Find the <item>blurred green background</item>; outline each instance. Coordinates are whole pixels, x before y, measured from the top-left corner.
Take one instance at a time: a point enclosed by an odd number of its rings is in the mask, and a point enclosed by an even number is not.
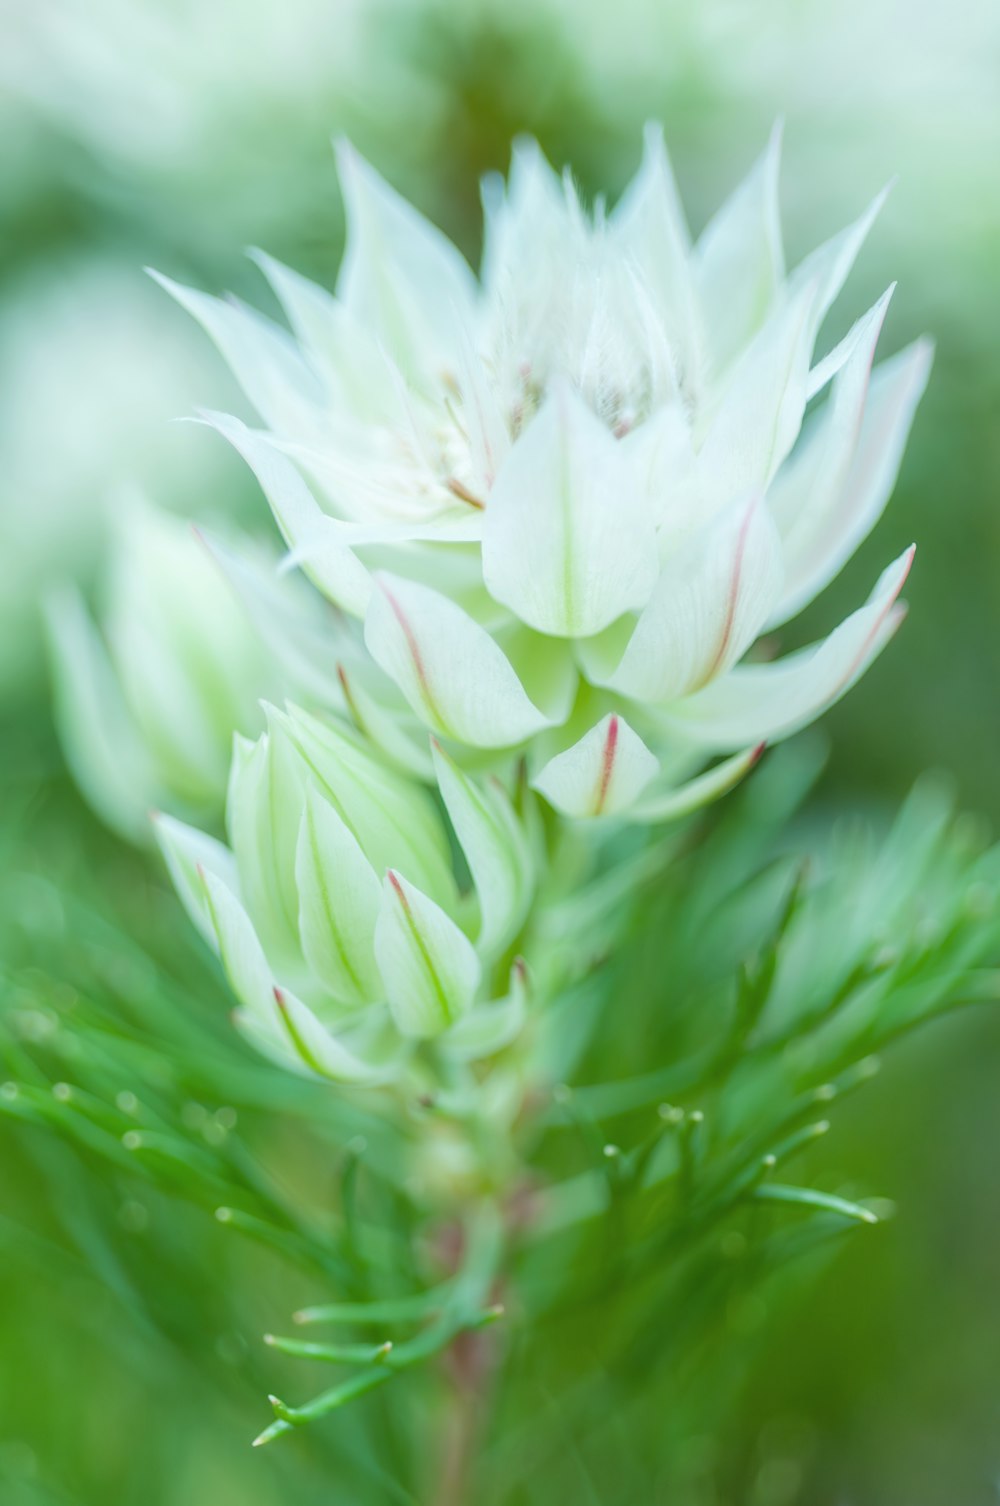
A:
[[[872,0],[679,3],[675,0],[496,0],[283,0],[36,0],[0,8],[0,703],[7,844],[18,860],[126,895],[147,882],[142,860],[103,835],[66,783],[52,732],[37,607],[45,585],[69,572],[92,582],[123,486],[138,482],[159,502],[195,518],[227,513],[262,524],[264,510],[239,465],[214,438],[169,422],[196,407],[238,404],[208,343],[142,274],[147,263],[185,281],[266,301],[243,249],[257,244],[318,279],[333,282],[343,230],[328,137],[344,131],[384,174],[477,255],[479,174],[506,165],[513,136],[534,133],[556,165],[570,162],[587,192],[618,190],[636,165],[643,121],[662,118],[694,230],[756,156],[776,115],[787,120],[782,199],[791,261],[855,215],[890,177],[899,179],[827,333],[831,339],[897,278],[882,355],[926,331],[937,339],[937,360],[888,516],[833,588],[787,634],[793,644],[825,632],[866,593],[880,566],[916,538],[910,621],[875,669],[824,722],[832,753],[813,808],[818,821],[861,807],[881,816],[928,766],[950,770],[963,806],[1000,816],[1000,592],[1000,14],[993,0]],[[939,1026],[898,1053],[880,1085],[839,1118],[836,1152],[855,1181],[899,1200],[899,1217],[776,1314],[728,1442],[733,1501],[945,1505],[994,1501],[1000,1488],[1000,1242],[995,1075],[1000,1025],[986,1016]],[[73,1247],[110,1258],[88,1185],[63,1147],[4,1134],[0,1283],[7,1351],[0,1384],[0,1474],[7,1502],[305,1502],[333,1499],[322,1444],[272,1462],[245,1449],[260,1420],[261,1375],[246,1370],[226,1312],[241,1282],[264,1328],[268,1270],[237,1260],[188,1212],[201,1271],[192,1312],[186,1224],[163,1219],[150,1255],[162,1269],[163,1310],[153,1320]]]

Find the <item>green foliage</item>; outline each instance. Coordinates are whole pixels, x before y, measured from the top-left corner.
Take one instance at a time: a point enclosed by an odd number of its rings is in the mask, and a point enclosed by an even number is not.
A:
[[[918,787],[887,834],[860,822],[807,830],[793,816],[816,768],[808,748],[775,753],[722,814],[648,842],[620,835],[603,851],[564,856],[568,896],[543,922],[561,935],[567,986],[540,1021],[537,1051],[546,1065],[501,1155],[502,1178],[460,1171],[480,1164],[485,1117],[469,1110],[469,1092],[409,1104],[296,1078],[252,1055],[228,1025],[228,999],[215,967],[165,894],[160,872],[106,844],[98,866],[46,877],[46,836],[67,817],[57,790],[29,847],[16,838],[4,888],[3,1134],[14,1181],[44,1186],[45,1227],[3,1222],[5,1260],[37,1268],[53,1286],[82,1280],[113,1316],[101,1329],[123,1374],[151,1352],[192,1374],[199,1416],[236,1405],[249,1426],[255,1394],[282,1393],[258,1442],[300,1435],[265,1452],[306,1501],[323,1463],[371,1499],[466,1499],[525,1503],[559,1492],[595,1501],[636,1499],[652,1479],[665,1499],[700,1501],[692,1482],[751,1369],[764,1306],[784,1302],[846,1239],[874,1240],[892,1205],[836,1168],[823,1147],[840,1099],[872,1078],[885,1047],[920,1024],[998,995],[1000,856],[932,781]],[[311,1366],[343,1371],[330,1387],[310,1382]],[[309,1334],[268,1338],[294,1314]],[[350,1403],[345,1422],[319,1422]]]

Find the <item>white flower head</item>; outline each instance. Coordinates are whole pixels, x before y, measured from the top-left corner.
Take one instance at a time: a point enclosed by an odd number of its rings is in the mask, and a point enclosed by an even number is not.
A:
[[[852,266],[880,202],[788,273],[784,263],[777,202],[778,133],[745,181],[692,244],[660,132],[649,129],[641,168],[615,208],[586,212],[570,180],[556,175],[532,142],[516,146],[509,182],[485,182],[486,245],[478,281],[459,252],[346,145],[338,149],[349,236],[335,296],[264,257],[258,258],[287,313],[291,334],[248,309],[170,285],[216,340],[266,426],[257,432],[222,416],[213,420],[256,470],[295,561],[327,596],[363,621],[368,650],[426,726],[453,744],[489,750],[526,746],[539,790],[567,815],[670,813],[694,798],[676,782],[712,752],[737,753],[693,788],[706,797],[736,779],[759,747],[812,721],[851,686],[893,633],[912,549],[885,570],[868,601],[822,642],[775,663],[741,662],[763,631],[788,621],[830,581],[877,520],[890,493],[931,358],[924,341],[870,371],[891,288],[823,360],[814,355],[818,331]]]

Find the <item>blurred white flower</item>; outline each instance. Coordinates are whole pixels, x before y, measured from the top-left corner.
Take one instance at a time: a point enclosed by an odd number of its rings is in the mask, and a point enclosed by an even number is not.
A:
[[[58,725],[67,760],[81,789],[100,816],[129,841],[149,840],[149,811],[154,807],[213,816],[222,810],[235,730],[252,733],[263,723],[258,697],[274,689],[280,669],[254,629],[244,607],[190,525],[135,497],[123,507],[115,538],[101,631],[95,626],[79,589],[69,582],[49,593],[47,612]]]
[[[10,173],[20,176],[25,158],[31,165],[20,187],[27,195],[39,179],[68,177],[73,193],[134,216],[201,255],[313,218],[326,166],[317,144],[334,121],[342,126],[399,111],[398,119],[427,106],[427,91],[385,40],[365,0],[287,0],[280,8],[261,0],[141,0],[93,0],[84,10],[72,0],[36,0],[11,16],[0,57],[0,92],[15,116],[20,151],[11,154]],[[250,181],[264,160],[275,169],[268,194],[255,192]],[[366,79],[364,99],[353,86],[359,75]]]
[[[474,886],[471,894],[458,890],[446,822],[422,783],[402,775],[345,724],[291,707],[285,711],[268,708],[268,729],[254,742],[237,739],[227,804],[228,847],[167,816],[154,823],[172,876],[193,920],[218,952],[240,1005],[236,1021],[257,1046],[289,1066],[338,1080],[372,1082],[393,1079],[404,1069],[415,1042],[439,1037],[442,1049],[466,1060],[495,1053],[520,1029],[524,1002],[523,968],[504,960],[526,917],[532,894],[532,859],[520,822],[498,782],[476,783],[435,746],[434,765],[438,792]],[[493,995],[498,977],[503,980],[503,997]]]
[[[81,581],[95,570],[127,484],[148,485],[166,505],[188,501],[194,490],[217,505],[233,489],[209,444],[179,444],[171,422],[206,367],[200,350],[162,309],[134,268],[109,259],[88,258],[36,266],[31,277],[9,285],[0,313],[0,451],[4,459],[0,495],[0,694],[9,695],[42,684],[43,648],[39,603],[49,585],[68,576]]]
[[[485,183],[486,236],[481,283],[452,245],[345,146],[339,154],[350,232],[335,298],[264,256],[260,258],[295,336],[246,308],[167,283],[214,338],[267,428],[253,432],[231,417],[210,418],[255,469],[296,563],[343,610],[364,619],[367,648],[428,728],[459,745],[496,750],[528,744],[538,788],[568,815],[665,814],[736,779],[762,743],[793,733],[843,695],[885,644],[901,617],[898,598],[913,550],[887,567],[868,601],[821,643],[775,663],[739,663],[761,633],[788,621],[829,582],[881,515],[929,369],[930,349],[922,341],[870,372],[891,289],[822,360],[813,354],[819,329],[851,268],[880,203],[787,273],[778,214],[778,137],[692,246],[660,133],[649,129],[641,169],[614,210],[586,214],[568,177],[560,180],[531,143],[516,148],[509,185]],[[740,749],[734,761],[685,792],[675,782],[709,753]]]

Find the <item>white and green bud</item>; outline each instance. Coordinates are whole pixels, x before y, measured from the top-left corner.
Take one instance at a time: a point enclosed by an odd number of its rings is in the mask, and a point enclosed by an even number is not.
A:
[[[267,729],[253,742],[237,738],[227,801],[228,847],[166,815],[156,818],[157,835],[179,894],[199,928],[218,952],[239,1004],[238,1021],[257,1044],[293,1066],[339,1080],[378,1081],[398,1074],[417,1041],[433,1039],[460,1058],[490,1055],[509,1043],[523,1018],[523,969],[510,956],[528,913],[534,886],[533,859],[519,818],[499,782],[474,780],[437,747],[432,751],[441,803],[423,783],[403,772],[346,723],[291,707],[266,709]],[[465,893],[460,880],[467,870],[472,887]]]
[[[68,586],[51,595],[47,612],[58,725],[68,763],[83,793],[104,820],[129,840],[148,840],[148,811],[157,807],[213,819],[223,806],[234,729],[253,733],[262,721],[258,698],[275,678],[275,665],[206,547],[186,523],[135,498],[121,516],[100,628],[94,621],[78,589]]]
[[[327,597],[361,621],[371,655],[423,725],[445,740],[497,755],[524,748],[535,785],[564,815],[648,819],[711,797],[752,764],[759,745],[791,735],[844,695],[893,634],[912,549],[886,569],[869,600],[820,643],[772,663],[752,660],[754,642],[790,619],[830,582],[877,521],[889,497],[931,360],[924,340],[870,370],[892,289],[820,360],[816,342],[882,201],[788,272],[778,212],[778,136],[696,241],[690,238],[660,132],[650,128],[639,172],[613,210],[589,216],[573,188],[530,143],[516,147],[509,183],[487,182],[484,262],[478,280],[454,247],[345,145],[338,154],[349,236],[335,296],[264,257],[258,259],[286,313],[293,336],[254,312],[170,285],[224,353],[264,424],[258,432],[224,416],[211,419],[256,471],[294,560]],[[683,785],[711,755],[736,753],[717,776]]]

